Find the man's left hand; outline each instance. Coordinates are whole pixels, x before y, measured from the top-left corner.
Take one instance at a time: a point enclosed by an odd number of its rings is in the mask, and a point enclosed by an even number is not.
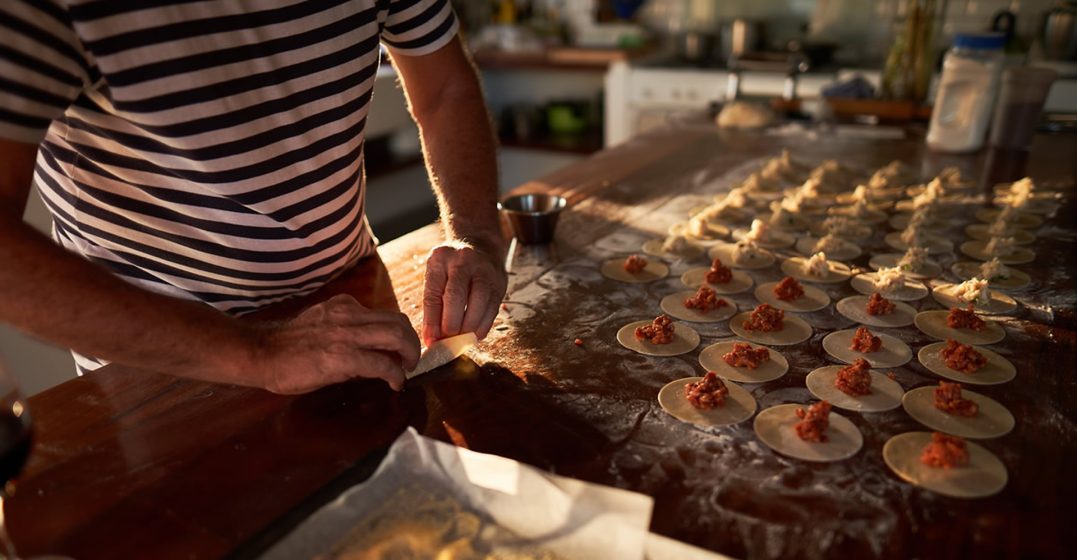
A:
[[[507,287],[507,280],[503,264],[503,251],[500,242],[486,243],[476,243],[465,241],[452,241],[434,248],[428,257],[425,278],[422,337],[425,346],[441,339],[463,333],[474,332],[481,341],[487,335],[498,312]]]

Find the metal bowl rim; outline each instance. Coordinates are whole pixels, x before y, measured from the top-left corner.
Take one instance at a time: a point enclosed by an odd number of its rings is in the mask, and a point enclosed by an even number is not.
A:
[[[554,215],[559,213],[567,207],[568,201],[563,196],[541,193],[523,193],[525,194],[514,195],[498,202],[497,206],[499,210],[511,214],[537,217]],[[556,205],[554,209],[543,211],[530,211],[516,210],[505,207],[504,202],[514,199],[528,196],[535,197],[546,197],[554,199]]]

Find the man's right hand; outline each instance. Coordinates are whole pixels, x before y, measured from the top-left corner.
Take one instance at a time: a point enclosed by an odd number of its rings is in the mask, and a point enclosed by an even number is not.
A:
[[[310,307],[291,320],[260,326],[260,338],[254,362],[263,375],[263,387],[277,394],[299,394],[358,377],[383,379],[396,391],[402,390],[406,372],[416,366],[420,353],[419,340],[407,317],[403,313],[368,309],[349,295],[340,295]]]

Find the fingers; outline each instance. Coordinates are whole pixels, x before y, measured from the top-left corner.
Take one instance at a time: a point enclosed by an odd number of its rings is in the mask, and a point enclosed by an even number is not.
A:
[[[366,378],[383,379],[395,392],[403,389],[406,375],[395,355],[391,355],[384,352],[373,350],[361,350],[347,344],[335,344],[330,347],[325,359],[324,365],[331,375],[338,372],[346,374],[346,378],[362,377]]]
[[[483,340],[488,334],[499,311],[500,307],[501,299],[500,298],[491,301],[486,313],[483,318],[479,326],[475,332],[479,340]]]
[[[471,247],[446,247],[435,248],[428,260],[424,296],[423,341],[428,344],[442,338],[468,332],[474,332],[481,338],[487,334],[497,313],[499,304],[505,288],[504,274],[491,257],[480,252]]]
[[[350,344],[353,348],[365,350],[374,350],[395,355],[400,365],[407,370],[413,370],[418,361],[420,353],[420,344],[416,335],[404,317],[403,321],[371,323],[359,326],[340,326],[336,328],[336,336]]]
[[[427,345],[442,338],[441,327],[443,311],[443,296],[448,279],[445,260],[436,250],[428,258],[424,282],[422,339]]]
[[[467,306],[461,327],[461,332],[473,332],[479,335],[479,331],[484,325],[485,318],[489,313],[489,308],[493,305],[496,309],[496,305],[491,301],[493,290],[487,280],[476,276],[471,282],[471,287],[467,302]]]
[[[453,336],[461,333],[461,327],[468,302],[471,279],[462,265],[455,265],[449,269],[449,273],[442,299],[441,333],[443,337]]]
[[[393,390],[398,392],[403,390],[406,377],[404,369],[391,357],[381,352],[374,351],[366,352],[359,352],[362,369],[368,373],[367,377],[375,377],[384,380]]]

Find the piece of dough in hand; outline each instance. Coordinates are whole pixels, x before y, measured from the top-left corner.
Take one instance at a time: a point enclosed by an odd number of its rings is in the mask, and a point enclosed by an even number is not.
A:
[[[439,340],[430,345],[422,354],[415,369],[406,373],[406,378],[411,379],[417,376],[447,364],[463,354],[478,342],[476,333],[465,333],[460,335]]]

